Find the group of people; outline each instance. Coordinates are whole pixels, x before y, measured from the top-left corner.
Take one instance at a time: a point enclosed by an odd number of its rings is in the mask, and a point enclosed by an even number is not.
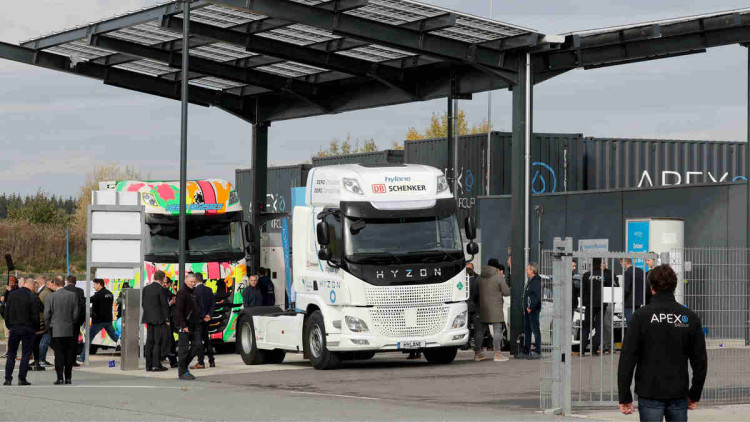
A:
[[[489,358],[482,353],[485,338],[492,328],[492,348],[495,362],[502,362],[510,360],[502,352],[505,340],[506,328],[504,310],[504,298],[512,293],[506,278],[506,268],[496,259],[490,259],[486,266],[482,267],[480,274],[476,274],[472,263],[467,263],[467,271],[470,281],[470,297],[467,303],[468,307],[469,318],[474,328],[473,338],[475,355],[474,360],[478,362]],[[539,265],[531,261],[525,269],[528,281],[525,287],[522,304],[524,319],[524,339],[523,350],[516,355],[516,359],[539,359],[541,352],[541,335],[539,321],[541,309],[541,279],[539,275]],[[512,258],[508,258],[508,271],[509,271]]]
[[[215,367],[215,359],[209,331],[215,308],[215,296],[213,290],[205,285],[202,273],[188,273],[183,286],[173,293],[173,281],[160,270],[154,273],[152,282],[143,288],[142,295],[143,318],[142,323],[146,324],[147,336],[144,352],[147,372],[159,372],[169,370],[164,364],[168,359],[170,368],[178,368],[178,379],[189,380],[195,379],[189,369],[205,369],[207,355],[209,367]],[[191,360],[197,356],[197,364],[190,366]],[[175,342],[174,333],[177,333],[177,342]]]
[[[18,386],[31,385],[27,380],[27,374],[30,369],[40,371],[52,366],[47,360],[48,347],[53,347],[57,379],[54,385],[72,384],[72,368],[77,365],[75,359],[78,337],[85,313],[85,301],[82,289],[75,287],[76,279],[73,275],[66,278],[59,276],[49,280],[42,276],[37,279],[11,276],[6,290],[1,299],[2,303],[0,310],[5,321],[7,345],[4,385],[11,385],[17,357],[20,345],[21,355],[18,376]],[[32,355],[35,361],[29,362]]]

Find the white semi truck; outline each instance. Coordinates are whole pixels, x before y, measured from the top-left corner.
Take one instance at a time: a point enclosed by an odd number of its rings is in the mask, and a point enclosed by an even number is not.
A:
[[[277,307],[246,308],[240,313],[237,328],[240,353],[245,364],[280,363],[287,352],[302,352],[316,369],[336,368],[342,360],[371,358],[376,352],[419,351],[432,363],[451,363],[454,359],[458,348],[466,343],[468,336],[466,301],[470,295],[465,269],[465,258],[455,202],[443,173],[433,167],[419,165],[380,166],[340,165],[315,168],[310,172],[304,194],[304,201],[293,208],[291,229],[290,284],[287,290],[290,306],[286,312]],[[478,252],[474,219],[467,218],[465,230],[469,242],[466,249],[470,256]]]

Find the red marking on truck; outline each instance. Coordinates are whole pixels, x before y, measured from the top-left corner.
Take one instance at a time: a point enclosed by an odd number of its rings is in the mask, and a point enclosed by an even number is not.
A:
[[[384,184],[373,184],[372,187],[373,193],[379,194],[383,194],[386,193],[386,185]]]

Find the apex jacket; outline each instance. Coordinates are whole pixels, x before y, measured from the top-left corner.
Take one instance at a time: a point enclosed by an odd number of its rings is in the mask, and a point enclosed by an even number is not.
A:
[[[94,294],[90,299],[92,308],[91,311],[91,315],[92,323],[107,322],[113,322],[113,312],[114,296],[105,286],[103,288]]]
[[[707,373],[707,357],[705,339],[700,319],[696,314],[676,301],[673,293],[662,292],[652,297],[650,304],[636,310],[627,329],[619,362],[618,373],[619,400],[621,404],[632,403],[630,385],[635,370],[635,392],[641,397],[654,400],[689,399],[696,402],[700,400]],[[691,366],[693,373],[692,388],[689,381],[688,362]]]

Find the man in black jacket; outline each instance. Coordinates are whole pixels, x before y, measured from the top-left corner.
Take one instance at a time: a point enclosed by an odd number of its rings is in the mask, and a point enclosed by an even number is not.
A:
[[[262,302],[263,306],[275,306],[275,294],[274,285],[269,274],[269,270],[265,268],[260,267],[258,271],[259,280],[258,284],[260,288],[261,292],[263,296]]]
[[[196,285],[194,289],[194,293],[199,309],[199,325],[201,345],[198,349],[197,356],[197,363],[190,369],[201,369],[205,368],[205,363],[204,356],[208,354],[209,363],[210,367],[215,367],[215,360],[209,332],[211,319],[214,313],[215,307],[215,299],[213,291],[208,287],[203,284],[203,277],[201,273],[196,273]]]
[[[586,350],[588,346],[590,334],[594,329],[595,333],[592,340],[591,353],[598,354],[601,349],[611,349],[611,316],[612,312],[607,303],[603,303],[602,296],[603,287],[613,287],[613,276],[611,271],[605,268],[606,262],[601,258],[593,258],[592,263],[592,270],[585,273],[582,278],[582,291],[583,307],[585,307],[584,318],[582,322],[581,345],[580,352],[582,356],[586,354]]]
[[[5,386],[11,385],[19,344],[22,344],[22,350],[18,386],[31,385],[26,381],[27,372],[29,368],[29,360],[34,343],[35,333],[39,327],[39,315],[38,300],[32,292],[34,280],[30,279],[17,288],[12,290],[5,299],[3,317],[10,334],[8,341],[8,355],[5,367]]]
[[[696,409],[701,396],[707,373],[707,354],[704,334],[700,319],[697,314],[677,302],[674,296],[677,280],[675,272],[666,264],[651,270],[651,288],[653,295],[651,303],[637,310],[634,314],[624,340],[618,371],[618,384],[620,409],[623,414],[634,412],[630,387],[635,370],[635,391],[639,397],[639,411],[641,421],[661,421],[665,416],[667,421],[687,421],[688,411]],[[689,380],[688,361],[692,368],[693,376],[691,388]]]
[[[147,339],[144,351],[146,362],[146,371],[154,371],[159,372],[169,370],[161,364],[161,359],[164,354],[162,349],[168,346],[164,328],[168,321],[168,302],[164,294],[162,284],[166,275],[163,271],[159,270],[154,273],[153,280],[150,284],[143,288],[142,295],[142,306],[143,310],[142,323],[147,324]]]
[[[162,284],[165,299],[168,305],[168,321],[166,326],[162,327],[163,331],[162,335],[165,339],[166,347],[161,350],[162,354],[161,361],[168,359],[171,368],[178,368],[177,357],[176,342],[174,336],[175,331],[174,316],[174,312],[176,297],[172,290],[173,286],[173,281],[168,277],[165,278]]]
[[[186,276],[184,284],[179,290],[176,297],[174,318],[179,332],[178,345],[178,378],[182,380],[194,380],[195,378],[188,370],[190,362],[197,353],[197,349],[200,345],[199,328],[198,330],[199,317],[198,319],[199,310],[193,293],[196,282],[196,276],[191,273]]]
[[[523,351],[516,356],[517,358],[540,359],[541,347],[540,315],[542,303],[541,278],[538,274],[539,270],[539,265],[534,262],[530,262],[526,269],[526,274],[529,279],[524,292],[523,304],[525,343]],[[535,350],[531,350],[532,337],[533,333]]]
[[[626,258],[621,260],[621,266],[625,269],[623,277],[624,279],[624,311],[626,320],[629,324],[634,311],[646,304],[650,299],[651,291],[646,292],[645,275],[642,269],[632,265],[632,259]]]
[[[89,334],[90,342],[94,339],[98,333],[104,330],[109,337],[116,343],[119,341],[119,336],[115,330],[113,324],[113,315],[114,295],[105,287],[105,283],[103,279],[94,279],[94,285],[95,294],[90,298],[91,306],[91,325]],[[85,346],[81,354],[80,360],[84,361],[86,353]]]
[[[257,275],[250,275],[248,282],[248,286],[244,288],[242,292],[243,304],[244,308],[262,306],[263,300],[262,292],[259,287],[259,283]]]

